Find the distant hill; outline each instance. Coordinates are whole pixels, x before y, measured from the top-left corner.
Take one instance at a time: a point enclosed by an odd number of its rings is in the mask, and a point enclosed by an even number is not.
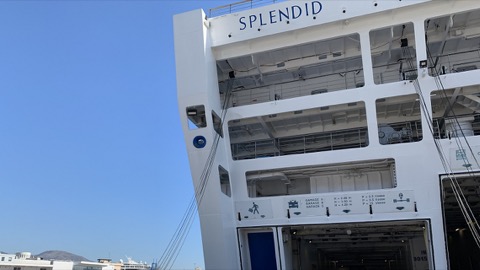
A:
[[[81,261],[91,261],[84,257],[64,251],[53,250],[51,251],[45,251],[37,255],[35,255],[35,257],[39,257],[44,259],[45,260],[53,260],[72,261],[76,261],[74,262]]]

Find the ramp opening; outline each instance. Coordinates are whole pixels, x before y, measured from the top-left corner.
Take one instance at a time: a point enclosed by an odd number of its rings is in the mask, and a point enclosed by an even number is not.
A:
[[[480,249],[475,243],[474,239],[454,194],[451,181],[447,178],[442,178],[443,205],[445,224],[445,232],[448,251],[450,270],[472,270],[477,269],[480,264]],[[478,220],[480,213],[480,175],[470,176],[460,176],[456,177],[458,185],[467,201],[470,208]]]
[[[285,253],[286,269],[317,269],[340,270],[388,270],[429,269],[430,248],[426,246],[428,234],[428,221],[396,221],[394,222],[380,222],[316,225],[283,227],[282,232],[283,242]]]

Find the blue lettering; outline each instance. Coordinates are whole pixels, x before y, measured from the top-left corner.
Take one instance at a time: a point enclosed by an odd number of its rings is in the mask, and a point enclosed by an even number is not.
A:
[[[287,13],[284,13],[280,10],[278,10],[279,14],[279,20],[282,21],[282,16],[286,18],[288,20],[290,16],[289,14],[289,10],[288,8],[284,11]]]
[[[245,22],[244,23],[245,17],[242,17],[239,19],[239,23],[243,26],[239,29],[242,30],[246,29],[246,25],[247,26]]]
[[[321,3],[317,1],[313,1],[312,4],[312,15],[315,15],[321,12],[322,8],[322,4]]]
[[[257,19],[256,15],[250,15],[249,18],[250,24],[250,28],[253,28],[253,24]]]
[[[275,11],[270,11],[269,13],[270,17],[269,15],[270,19],[270,23],[273,24],[277,22],[277,21],[274,20],[274,19],[276,16]]]
[[[260,22],[260,26],[264,26],[268,24],[266,23],[264,23],[263,20],[263,14],[259,14]]]
[[[300,17],[302,13],[302,9],[298,6],[295,5],[291,7],[292,13],[292,19],[296,19]],[[295,10],[299,11],[298,12],[298,14],[296,14]]]
[[[260,13],[254,14],[247,16],[240,17],[238,21],[240,25],[240,30],[244,30],[248,28],[253,28],[257,26],[265,26],[270,24],[274,24],[285,21],[297,19],[302,17],[313,16],[318,14],[322,11],[323,7],[321,1],[310,1],[301,6],[297,5],[293,5],[282,9],[272,10],[268,11],[268,13]]]

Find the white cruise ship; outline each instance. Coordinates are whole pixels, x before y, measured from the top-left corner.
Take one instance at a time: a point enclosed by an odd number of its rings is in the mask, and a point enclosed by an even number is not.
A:
[[[202,234],[206,269],[283,270],[381,270],[469,270],[480,269],[480,228],[477,222],[480,211],[480,1],[430,0],[360,0],[265,1],[245,1],[206,11],[198,10],[176,15],[174,19],[175,49],[177,69],[178,104],[196,193]]]

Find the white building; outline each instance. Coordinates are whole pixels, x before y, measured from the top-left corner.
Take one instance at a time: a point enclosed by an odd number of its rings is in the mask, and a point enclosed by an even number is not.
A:
[[[73,266],[73,262],[61,261],[57,261],[43,260],[40,258],[36,258],[32,256],[30,252],[22,252],[15,254],[0,254],[0,270],[72,270]]]

